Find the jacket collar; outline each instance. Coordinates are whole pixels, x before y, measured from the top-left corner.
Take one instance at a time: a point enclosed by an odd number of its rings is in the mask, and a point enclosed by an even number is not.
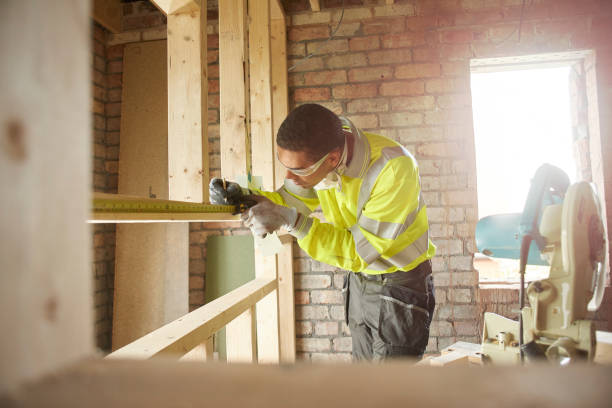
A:
[[[350,120],[341,116],[340,119],[344,128],[352,133],[354,142],[352,157],[346,168],[343,175],[353,178],[361,178],[364,176],[369,164],[371,155],[369,142],[361,130],[356,128]]]

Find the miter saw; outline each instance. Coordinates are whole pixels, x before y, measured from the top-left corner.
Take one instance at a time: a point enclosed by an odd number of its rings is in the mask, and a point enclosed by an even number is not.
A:
[[[482,346],[482,351],[486,361],[494,363],[516,363],[544,359],[561,364],[583,360],[593,360],[596,344],[594,323],[586,318],[587,312],[597,310],[603,298],[607,244],[600,202],[593,185],[583,181],[570,185],[567,175],[558,168],[545,164],[539,168],[534,177],[523,213],[486,217],[479,221],[476,230],[477,249],[487,256],[520,259],[520,313],[518,322],[492,313],[485,313]],[[524,275],[527,263],[551,265],[548,278],[531,282],[524,292]],[[529,306],[524,305],[525,293],[529,301]]]

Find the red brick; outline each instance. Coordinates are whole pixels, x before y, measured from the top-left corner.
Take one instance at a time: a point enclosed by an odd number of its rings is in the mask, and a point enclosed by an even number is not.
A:
[[[299,336],[308,336],[312,335],[313,331],[313,326],[312,322],[306,321],[299,321],[295,323],[296,329],[296,334]]]
[[[292,72],[299,72],[319,70],[324,68],[324,62],[323,58],[319,57],[312,58],[306,59],[301,58],[291,59],[288,61],[288,65],[292,68]]]
[[[348,41],[347,39],[336,39],[338,40],[325,41],[321,41],[311,42],[307,44],[307,53],[309,54],[313,53],[316,54],[326,54],[346,52],[349,50]]]
[[[356,127],[364,129],[373,129],[378,127],[378,117],[372,113],[367,115],[349,115],[348,118],[354,123]]]
[[[339,85],[332,88],[333,97],[336,99],[349,99],[362,98],[373,97],[377,95],[377,84],[352,84],[350,85]]]
[[[204,304],[205,299],[203,290],[195,290],[189,292],[189,303],[190,305],[199,306]]]
[[[297,102],[322,101],[328,100],[330,97],[330,88],[299,88],[294,90],[294,100]]]
[[[416,48],[412,50],[413,58],[414,62],[436,62],[440,60],[440,52],[438,48],[434,47],[425,47],[421,48]]]
[[[120,129],[120,118],[114,117],[112,118],[108,118],[107,120],[106,127],[107,125],[106,130],[111,131],[119,131]]]
[[[435,77],[440,76],[440,64],[432,63],[417,63],[413,64],[403,65],[396,67],[395,72],[395,77],[399,79],[405,79],[422,78]]]
[[[190,290],[193,289],[203,289],[204,287],[204,276],[190,275],[189,278],[189,286]]]
[[[216,64],[208,67],[208,78],[212,79],[216,79],[219,78],[219,66],[220,65]]]
[[[457,109],[452,109],[438,110],[426,113],[425,122],[427,124],[433,125],[446,124],[463,124],[472,122],[472,112],[470,108],[461,108]]]
[[[315,304],[343,304],[343,297],[341,291],[337,290],[312,290],[311,293],[311,302]]]
[[[122,90],[120,89],[113,89],[108,91],[108,102],[120,102],[122,97]]]
[[[469,88],[469,82],[467,78],[438,78],[436,79],[432,79],[427,81],[425,85],[425,89],[427,93],[437,94],[450,93],[456,93],[467,92]]]
[[[110,61],[107,65],[107,72],[111,74],[117,73],[121,73],[123,70],[123,62],[122,60],[119,60],[115,61]]]
[[[425,38],[423,32],[404,32],[406,33],[385,35],[382,39],[383,48],[405,48],[412,47],[425,44]]]
[[[314,333],[317,336],[334,336],[338,335],[339,330],[338,326],[339,326],[338,322],[315,322]]]
[[[399,17],[397,18],[379,18],[364,20],[362,30],[365,35],[377,34],[398,33],[403,31],[405,27],[405,17]]]
[[[472,57],[472,52],[469,44],[444,44],[440,46],[440,54],[442,59],[453,60],[464,59]]]
[[[466,61],[446,62],[442,62],[442,76],[468,76],[470,73],[469,61],[465,60]]]
[[[192,259],[202,259],[202,251],[200,246],[195,245],[191,245],[189,249],[189,258]]]
[[[293,42],[297,42],[306,40],[321,39],[329,37],[329,26],[301,26],[299,27],[292,27],[289,31],[288,36],[288,40]]]
[[[434,28],[438,27],[439,23],[439,16],[410,16],[406,18],[406,29],[410,31],[419,32],[423,32],[428,30]]]
[[[387,111],[389,110],[389,104],[387,99],[383,98],[368,98],[364,99],[354,99],[347,103],[347,111],[350,113],[367,112],[367,113]]]
[[[117,102],[119,103],[109,103],[105,104],[105,112],[108,118],[109,117],[113,117],[120,116],[121,114],[121,102]]]
[[[96,85],[103,87],[106,85],[106,77],[102,72],[98,71],[93,71],[93,83]]]
[[[210,80],[209,78],[208,83],[208,89],[209,93],[219,93],[219,81],[217,80]]]
[[[435,104],[435,100],[433,96],[417,96],[415,97],[398,97],[392,99],[392,110],[420,110],[433,109]]]
[[[118,73],[115,74],[107,75],[107,84],[108,88],[118,88],[122,87],[122,74]]]
[[[443,109],[450,108],[471,107],[471,99],[470,94],[464,93],[466,94],[458,94],[440,95],[436,98],[438,107]]]
[[[304,85],[309,86],[323,85],[345,83],[347,82],[347,76],[345,70],[333,70],[331,71],[326,71],[308,72],[304,74]]]
[[[345,68],[367,66],[368,64],[367,59],[365,54],[361,53],[355,54],[346,54],[333,56],[327,59],[326,63],[328,68]]]
[[[207,45],[208,49],[218,49],[219,47],[219,39],[217,34],[212,34],[207,36]]]
[[[471,43],[474,39],[474,31],[467,29],[456,29],[454,30],[447,30],[439,32],[439,38],[441,43]]]
[[[104,113],[104,103],[96,100],[94,100],[92,101],[91,110],[94,114],[95,113],[103,115]]]
[[[207,50],[207,63],[210,64],[218,62],[219,52],[218,50]]]
[[[380,123],[382,127],[398,127],[419,125],[423,123],[423,115],[420,113],[406,113],[402,112],[398,113],[380,114]]]
[[[424,92],[424,81],[395,81],[393,82],[387,82],[380,85],[380,95],[385,96],[415,95],[422,95]]]
[[[299,351],[311,352],[318,351],[327,351],[331,350],[331,346],[330,339],[326,338],[296,338],[296,350]]]
[[[407,49],[401,49],[397,50],[389,50],[375,51],[368,53],[368,58],[370,65],[379,65],[411,62],[412,58],[412,54],[411,50]]]
[[[360,51],[378,49],[380,48],[380,37],[376,36],[370,36],[368,37],[361,37],[351,38],[349,41],[349,47],[351,51]]]
[[[310,302],[310,292],[306,290],[305,291],[297,290],[299,291],[295,291],[295,295],[294,296],[295,300],[295,304],[303,305],[311,303]]]
[[[392,77],[392,68],[387,66],[380,66],[382,67],[361,68],[357,68],[349,70],[349,82],[362,82],[375,81],[389,79]]]
[[[458,336],[475,336],[479,334],[478,323],[477,321],[454,321],[453,325]]]

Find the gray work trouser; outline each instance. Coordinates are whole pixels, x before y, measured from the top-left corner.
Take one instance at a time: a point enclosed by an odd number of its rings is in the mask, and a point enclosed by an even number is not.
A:
[[[346,321],[351,331],[354,360],[379,360],[398,357],[421,357],[428,343],[429,329],[435,306],[435,300],[433,290],[433,278],[431,274],[431,261],[426,261],[414,269],[407,272],[402,271],[380,275],[369,275],[349,272],[344,287]]]

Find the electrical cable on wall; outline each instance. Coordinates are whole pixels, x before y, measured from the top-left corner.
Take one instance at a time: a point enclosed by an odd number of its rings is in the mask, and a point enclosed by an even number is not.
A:
[[[520,43],[522,31],[522,26],[524,18],[524,15],[526,0],[523,0],[522,2],[520,15],[519,22],[518,26],[514,28],[514,29],[507,37],[495,44],[496,48],[500,46],[510,39],[518,30],[518,38],[517,42]],[[530,4],[529,4],[528,8],[532,6],[533,4],[533,0],[531,0]]]
[[[313,56],[318,55],[318,51],[331,41],[335,36],[341,25],[343,19],[345,8],[345,0],[342,0],[342,9],[340,17],[338,22],[336,26],[327,40],[313,51],[309,54],[305,56],[290,67],[288,68],[288,72],[292,71],[297,67],[305,62]]]

